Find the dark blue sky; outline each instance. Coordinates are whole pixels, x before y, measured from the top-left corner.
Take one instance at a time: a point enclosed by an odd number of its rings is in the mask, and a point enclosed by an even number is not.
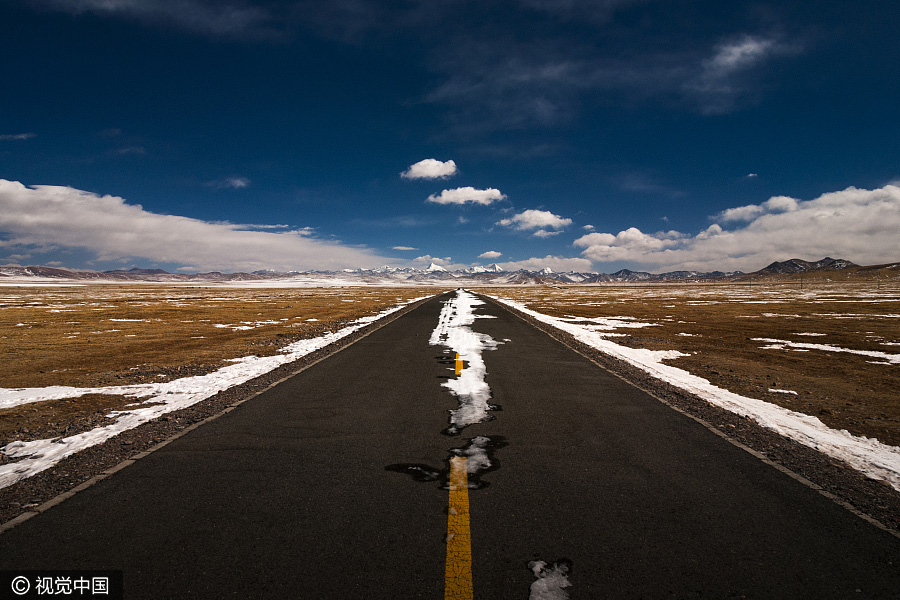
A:
[[[837,256],[868,264],[900,260],[900,116],[900,4],[893,2],[699,2],[632,0],[402,1],[256,2],[232,0],[0,0],[0,66],[0,262],[96,268],[135,266],[190,270],[305,269],[428,263],[587,270],[756,269],[775,259]],[[445,162],[442,178],[400,176],[425,158]]]

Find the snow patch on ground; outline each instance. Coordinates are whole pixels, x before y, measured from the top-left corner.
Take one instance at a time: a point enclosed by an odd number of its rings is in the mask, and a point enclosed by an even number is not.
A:
[[[61,386],[38,388],[0,389],[0,409],[35,402],[66,398],[75,398],[88,394],[113,394],[145,399],[136,408],[113,412],[107,415],[115,420],[110,424],[69,437],[37,440],[27,442],[17,441],[0,448],[0,452],[19,461],[0,466],[0,489],[51,467],[69,455],[106,441],[114,436],[173,411],[188,407],[231,387],[244,383],[287,363],[291,362],[347,336],[369,324],[425,297],[421,297],[404,302],[378,314],[360,318],[342,329],[316,338],[300,340],[283,348],[280,354],[266,357],[251,356],[235,359],[233,363],[208,374],[177,379],[169,382],[94,388],[80,388]]]
[[[853,435],[846,431],[829,428],[816,417],[789,410],[761,400],[746,397],[715,386],[707,380],[671,365],[666,365],[663,361],[685,355],[676,351],[656,351],[629,348],[614,343],[603,335],[576,324],[536,312],[513,300],[494,296],[496,300],[570,334],[580,341],[616,358],[627,362],[655,377],[691,393],[727,410],[754,420],[761,425],[846,463],[874,479],[886,481],[900,492],[900,448],[881,443],[876,439]]]
[[[817,344],[796,342],[767,338],[751,338],[752,341],[764,342],[770,344],[761,348],[766,349],[776,349],[781,350],[788,349],[804,351],[815,350],[830,352],[855,354],[883,360],[876,364],[900,364],[900,354],[888,353],[876,351],[857,350],[824,344]]]

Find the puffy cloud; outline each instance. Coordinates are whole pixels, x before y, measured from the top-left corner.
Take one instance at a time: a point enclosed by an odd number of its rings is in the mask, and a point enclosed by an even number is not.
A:
[[[502,253],[497,251],[486,251],[479,255],[478,254],[478,258],[489,259],[493,259],[502,256]]]
[[[789,212],[797,209],[798,205],[797,201],[792,198],[784,196],[775,196],[760,205],[749,205],[728,209],[720,213],[716,218],[722,222],[751,221],[764,214]]]
[[[481,190],[470,187],[463,187],[444,190],[438,195],[431,194],[426,201],[444,205],[454,204],[461,205],[469,203],[483,205],[488,205],[506,198],[498,189],[490,188]]]
[[[651,235],[643,233],[639,229],[632,227],[615,235],[604,233],[591,233],[577,239],[573,244],[577,247],[584,247],[583,255],[596,262],[609,262],[623,260],[632,260],[632,256],[642,256],[659,252],[677,245],[680,236],[676,232],[660,233]]]
[[[530,209],[511,217],[497,222],[498,225],[511,227],[517,230],[525,231],[537,229],[534,235],[540,237],[545,237],[559,233],[559,231],[572,223],[571,219],[561,217],[550,212]],[[557,231],[546,231],[547,227]]]
[[[24,248],[46,251],[61,247],[86,249],[102,261],[119,260],[140,257],[158,262],[189,265],[198,270],[317,269],[378,266],[390,260],[365,249],[348,247],[339,243],[312,238],[310,229],[283,232],[251,231],[244,226],[226,223],[213,223],[185,217],[152,213],[119,197],[105,196],[61,186],[26,186],[18,182],[0,179],[0,230],[5,236],[0,246],[12,250]]]
[[[405,171],[401,173],[401,177],[408,179],[446,179],[456,174],[457,170],[456,164],[452,159],[445,162],[436,159],[430,158],[418,162],[412,165]]]
[[[524,260],[498,263],[501,268],[508,271],[515,271],[521,269],[536,271],[546,268],[548,268],[555,272],[565,272],[569,271],[588,272],[592,270],[592,264],[590,260],[583,258],[572,258],[549,255],[542,258],[535,257]]]
[[[614,235],[607,233],[591,233],[576,239],[574,246],[584,248],[581,255],[597,263],[620,261],[636,263],[650,269],[737,270],[753,271],[777,260],[793,258],[819,259],[825,256],[839,257],[865,264],[879,264],[898,260],[897,232],[900,228],[900,186],[889,185],[873,190],[852,188],[825,194],[812,200],[804,201],[782,196],[774,197],[759,205],[750,205],[727,210],[718,215],[719,222],[693,236],[673,231],[647,234],[633,227]],[[725,229],[722,224],[741,222],[735,229]]]
[[[445,267],[450,267],[452,264],[452,257],[434,257],[430,255],[425,255],[414,258],[413,262],[421,264],[434,264]]]

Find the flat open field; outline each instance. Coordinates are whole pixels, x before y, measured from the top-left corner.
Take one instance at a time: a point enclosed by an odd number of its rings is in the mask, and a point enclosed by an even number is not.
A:
[[[818,417],[829,426],[900,446],[900,286],[896,282],[857,284],[816,281],[801,288],[799,283],[759,285],[735,284],[672,284],[577,286],[561,288],[525,287],[481,290],[518,301],[535,311],[558,317],[571,317],[599,331],[607,331],[610,340],[623,346],[656,350],[677,350],[687,355],[667,361],[724,389]]]
[[[376,314],[405,300],[438,292],[411,288],[344,288],[336,289],[166,286],[162,285],[89,285],[76,286],[0,288],[0,388],[31,388],[51,386],[99,387],[167,381],[216,371],[233,359],[250,355],[269,356],[296,340],[316,337],[338,329],[359,318]],[[90,394],[75,399],[38,402],[0,410],[0,447],[11,441],[71,434],[75,422],[81,430],[103,420],[104,415],[136,401],[121,395]]]
[[[572,318],[609,336],[609,340],[627,347],[680,351],[686,355],[668,362],[728,390],[819,417],[826,425],[900,446],[900,285],[815,282],[801,290],[799,284],[667,284],[549,287],[543,286],[491,287],[479,291],[524,302],[530,309],[554,316]],[[296,340],[317,337],[412,298],[441,292],[434,288],[275,288],[144,285],[91,285],[64,287],[0,287],[0,388],[61,386],[99,387],[167,381],[212,372],[239,357],[272,355]],[[105,422],[105,415],[136,402],[132,397],[110,394],[88,394],[75,399],[47,400],[0,410],[0,444],[72,434]]]

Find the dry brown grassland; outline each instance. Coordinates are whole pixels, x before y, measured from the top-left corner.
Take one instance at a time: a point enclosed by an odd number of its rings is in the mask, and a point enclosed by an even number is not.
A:
[[[900,283],[860,283],[806,282],[802,290],[797,279],[789,284],[670,284],[573,286],[555,289],[541,287],[495,288],[482,291],[516,300],[541,313],[559,317],[624,317],[651,324],[642,328],[618,328],[611,340],[624,346],[657,350],[676,350],[689,355],[667,362],[733,392],[777,404],[789,409],[819,417],[825,424],[900,447]],[[841,351],[760,341],[756,338],[878,353],[870,356]]]
[[[680,351],[688,355],[670,362],[723,388],[819,417],[827,425],[900,446],[900,364],[881,357],[753,340],[759,338],[900,356],[900,284],[812,282],[801,289],[799,284],[671,284],[485,288],[477,291],[516,299],[536,311],[559,317],[625,317],[650,324],[646,328],[618,328],[612,341],[629,347]],[[0,287],[0,388],[59,386],[93,387],[162,381],[210,372],[226,364],[228,359],[251,355],[272,355],[289,343],[339,329],[359,317],[375,314],[403,300],[441,292],[434,288],[244,288],[149,285],[92,285],[65,287]],[[0,410],[0,443],[64,434],[75,421],[85,427],[135,400],[126,397],[95,394],[76,399],[41,402]]]
[[[227,364],[226,360],[250,355],[271,356],[289,343],[335,331],[361,317],[373,315],[406,300],[439,292],[412,288],[244,288],[149,285],[90,285],[65,287],[0,287],[0,388],[60,386],[92,387],[166,381],[187,376],[209,373]],[[47,401],[0,410],[0,444],[67,432],[70,423],[100,421],[106,413],[134,402],[132,397],[92,394],[75,399]]]

